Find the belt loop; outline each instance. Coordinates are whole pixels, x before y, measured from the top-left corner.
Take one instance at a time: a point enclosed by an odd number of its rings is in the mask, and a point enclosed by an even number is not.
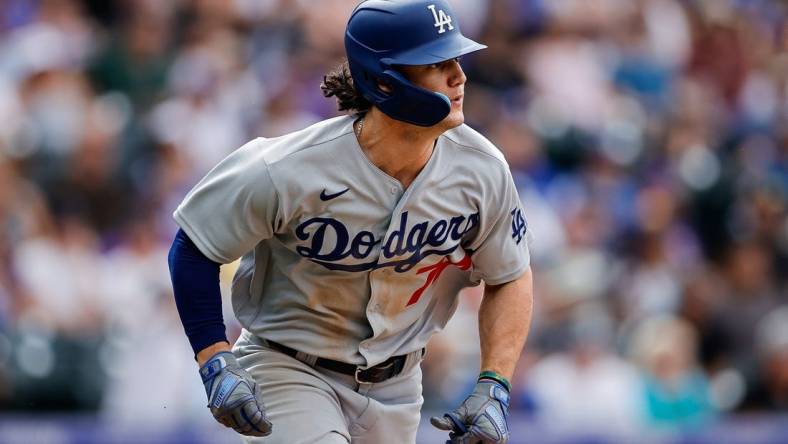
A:
[[[311,367],[315,367],[316,362],[319,357],[298,351],[295,352],[294,358],[310,366]],[[272,349],[276,350],[279,348],[269,343],[271,342],[264,338],[255,336],[254,337],[259,339],[265,346]]]
[[[295,357],[296,359],[305,363],[311,367],[315,367],[316,362],[318,358],[317,356],[308,354],[303,352],[298,351],[300,352],[297,352]]]

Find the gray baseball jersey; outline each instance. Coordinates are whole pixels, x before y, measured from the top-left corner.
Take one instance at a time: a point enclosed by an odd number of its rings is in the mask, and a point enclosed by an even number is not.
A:
[[[425,346],[431,335],[443,328],[457,306],[458,290],[478,283],[501,284],[517,278],[529,267],[528,232],[520,201],[508,167],[500,151],[466,124],[442,134],[426,166],[407,189],[370,162],[358,143],[353,130],[354,117],[346,116],[326,120],[303,130],[277,138],[252,140],[226,158],[200,181],[173,214],[177,222],[205,255],[216,262],[227,263],[243,256],[232,286],[233,309],[241,325],[254,334],[314,355],[358,365],[374,366],[393,355],[410,353]]]

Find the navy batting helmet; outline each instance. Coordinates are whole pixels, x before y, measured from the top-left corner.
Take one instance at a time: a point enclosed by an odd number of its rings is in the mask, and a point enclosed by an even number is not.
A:
[[[345,37],[345,45],[351,73],[356,88],[363,96],[391,118],[422,126],[432,126],[443,120],[451,110],[450,99],[444,95],[415,86],[394,68],[398,65],[427,65],[446,61],[487,47],[462,35],[456,18],[446,0],[367,0],[359,5],[353,12],[348,22]],[[390,93],[382,92],[378,86],[378,80],[392,87]]]

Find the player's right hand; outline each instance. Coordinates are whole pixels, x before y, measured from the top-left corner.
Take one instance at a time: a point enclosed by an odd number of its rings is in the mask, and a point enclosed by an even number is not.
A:
[[[261,399],[259,387],[249,373],[240,366],[232,353],[224,351],[213,355],[200,369],[200,374],[205,387],[209,402],[208,406],[217,421],[243,435],[260,437],[270,435],[273,426],[266,416],[264,404]]]

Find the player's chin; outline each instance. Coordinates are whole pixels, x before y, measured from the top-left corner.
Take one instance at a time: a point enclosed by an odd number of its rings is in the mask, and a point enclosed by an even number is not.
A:
[[[454,106],[449,115],[442,121],[442,125],[447,129],[451,129],[461,125],[464,123],[464,114],[461,108],[459,109],[454,109]]]

